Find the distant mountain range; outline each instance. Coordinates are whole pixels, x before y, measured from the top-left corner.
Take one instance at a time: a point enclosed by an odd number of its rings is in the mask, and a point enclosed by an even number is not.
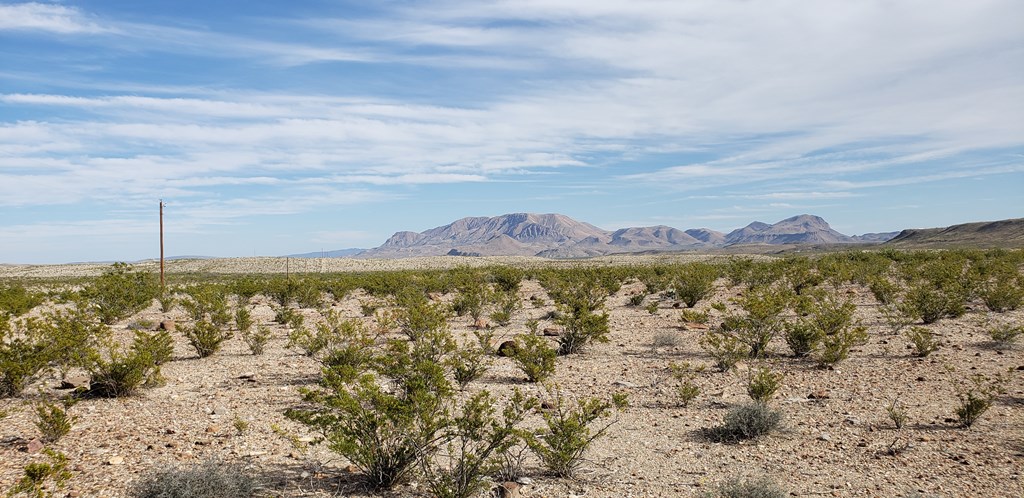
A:
[[[494,217],[471,217],[421,232],[404,231],[395,233],[381,246],[348,255],[359,258],[394,258],[449,255],[456,256],[536,256],[552,258],[577,258],[623,253],[712,249],[740,245],[817,245],[879,243],[896,236],[897,232],[848,236],[834,230],[820,217],[805,214],[785,219],[774,224],[755,222],[726,234],[705,228],[682,230],[667,226],[633,227],[610,231],[558,214],[513,213]],[[320,257],[320,253],[308,253],[312,257]]]
[[[942,228],[914,229],[907,229],[902,231],[888,242],[888,245],[903,248],[942,248],[965,247],[981,248],[1004,247],[1024,247],[1024,218],[1017,218],[997,221],[968,223]]]

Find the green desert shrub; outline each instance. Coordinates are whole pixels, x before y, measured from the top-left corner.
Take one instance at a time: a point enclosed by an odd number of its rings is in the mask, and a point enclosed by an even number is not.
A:
[[[987,332],[998,349],[1010,349],[1024,333],[1024,325],[1015,325],[1011,323],[1004,323],[990,327]]]
[[[151,365],[144,382],[151,387],[163,383],[163,378],[161,374],[161,366],[172,359],[174,348],[173,338],[169,331],[161,330],[150,332],[136,330],[133,338],[132,349],[136,354],[146,359],[142,362]]]
[[[786,325],[786,337],[787,343],[796,356],[804,356],[813,353],[821,366],[829,366],[846,359],[852,347],[864,343],[867,339],[867,329],[854,319],[855,305],[848,300],[842,299],[834,292],[818,292],[806,295],[797,308],[802,316]]]
[[[558,339],[559,344],[558,353],[564,355],[577,353],[593,342],[608,342],[608,315],[604,310],[605,301],[609,293],[609,288],[613,286],[609,274],[602,274],[590,269],[575,268],[555,277],[549,276],[542,282],[555,302],[559,312],[554,321],[565,329]]]
[[[240,335],[253,355],[261,355],[264,353],[266,344],[268,343],[272,336],[270,329],[260,323],[255,329],[243,330]]]
[[[686,407],[700,394],[700,388],[694,382],[698,374],[704,370],[704,366],[693,368],[687,361],[681,364],[670,363],[669,366],[671,376],[680,383],[676,387],[676,393],[681,406]]]
[[[591,427],[597,421],[610,416],[613,403],[596,398],[583,398],[572,404],[565,400],[556,388],[551,393],[554,399],[553,409],[540,411],[544,421],[544,427],[535,433],[529,434],[526,440],[527,444],[540,459],[543,465],[554,474],[561,477],[574,477],[583,462],[584,455],[595,440],[603,436],[609,429],[614,421],[602,424],[596,428]]]
[[[935,333],[924,327],[915,326],[910,328],[906,333],[906,337],[914,347],[914,355],[918,357],[927,357],[933,352],[939,349],[940,343]]]
[[[479,347],[467,346],[457,351],[447,359],[455,380],[459,384],[460,389],[464,390],[468,384],[480,378],[488,369],[488,360],[485,351]]]
[[[524,419],[529,410],[536,406],[536,399],[528,398],[516,390],[499,419],[496,413],[495,401],[486,390],[476,394],[465,403],[459,415],[454,417],[438,444],[444,450],[445,456],[428,457],[421,459],[421,467],[426,478],[427,486],[434,495],[440,498],[468,498],[477,495],[488,487],[486,476],[496,473],[503,465],[504,458],[512,447],[521,439],[519,425]]]
[[[517,294],[508,292],[498,292],[496,295],[496,301],[497,309],[490,314],[490,318],[499,326],[508,326],[517,311],[522,308],[522,302]]]
[[[557,351],[551,347],[547,339],[534,335],[522,335],[517,337],[515,342],[516,346],[510,354],[510,359],[527,375],[529,382],[542,382],[554,374]]]
[[[219,327],[224,327],[228,325],[232,318],[227,299],[228,293],[226,286],[215,284],[202,284],[189,287],[184,290],[186,298],[181,301],[181,305],[189,315],[192,320],[197,322],[206,320]]]
[[[222,329],[210,321],[204,320],[200,320],[191,325],[183,325],[180,327],[184,335],[196,351],[200,358],[205,358],[219,351],[225,341],[234,336],[230,331]]]
[[[98,319],[94,314],[76,306],[44,313],[42,319],[34,323],[39,327],[38,334],[45,339],[51,352],[50,361],[58,370],[63,380],[71,368],[84,366],[90,354],[111,337],[111,330]]]
[[[7,492],[6,497],[15,497],[21,495],[33,498],[42,498],[56,496],[59,491],[63,489],[67,481],[72,477],[72,473],[67,470],[69,463],[65,454],[44,447],[43,452],[50,462],[36,462],[30,463],[24,467],[23,477]]]
[[[390,340],[378,354],[370,354],[365,366],[352,375],[336,375],[326,366],[320,388],[301,390],[307,407],[287,411],[286,416],[316,429],[322,433],[329,448],[343,456],[362,472],[370,486],[377,489],[389,488],[404,479],[415,468],[414,464],[433,453],[442,434],[451,424],[454,390],[447,378],[443,358],[454,350],[454,342],[445,326],[423,333],[414,341]]]
[[[730,409],[725,416],[722,425],[711,428],[706,431],[707,438],[717,442],[733,442],[750,439],[756,439],[769,433],[775,429],[781,421],[782,417],[781,411],[772,408],[765,403],[754,402],[736,406]]]
[[[961,427],[971,428],[993,404],[997,396],[1004,391],[1006,379],[1001,376],[989,377],[982,374],[975,374],[965,378],[953,378],[953,384],[957,399],[957,405],[954,411]],[[955,372],[950,368],[950,373],[955,376]]]
[[[131,489],[130,496],[137,498],[248,498],[256,495],[262,487],[258,478],[240,464],[224,462],[217,460],[207,460],[201,463],[185,467],[171,466],[160,466],[145,473]]]
[[[1018,309],[1024,302],[1024,277],[1011,269],[998,272],[982,285],[980,292],[980,296],[988,309],[995,312],[1003,312]]]
[[[275,309],[275,314],[274,321],[282,325],[286,325],[294,329],[302,328],[305,322],[304,316],[298,309],[283,306]]]
[[[741,342],[731,331],[719,330],[708,330],[703,334],[699,340],[700,346],[711,356],[714,361],[715,368],[721,372],[726,372],[735,368],[736,364],[748,356],[749,348]]]
[[[683,265],[672,281],[672,288],[676,299],[680,300],[689,308],[694,307],[700,300],[704,299],[714,291],[714,283],[719,275],[719,268],[713,264],[696,262]]]
[[[747,392],[752,400],[759,403],[767,403],[781,387],[784,375],[780,372],[772,372],[768,367],[754,368],[748,375]]]
[[[12,321],[6,315],[0,314],[0,398],[19,395],[27,385],[37,378],[46,368],[54,354],[41,321],[32,318]]]
[[[127,264],[118,262],[114,264],[84,288],[80,294],[92,305],[93,309],[104,324],[109,324],[143,310],[151,304],[153,299],[161,293],[158,280],[152,273],[139,271]]]
[[[747,356],[751,358],[760,358],[766,355],[771,341],[783,327],[783,321],[779,315],[787,308],[789,301],[788,289],[764,286],[748,290],[741,298],[736,299],[737,303],[744,312],[743,314],[733,314],[725,316],[722,323],[722,330],[726,333],[730,334],[747,348]]]
[[[150,352],[143,350],[139,343],[134,343],[130,348],[123,348],[111,341],[106,348],[106,355],[97,350],[92,353],[87,367],[90,377],[88,395],[98,397],[113,398],[133,395],[152,377],[154,369],[158,367],[154,362],[154,357]]]
[[[234,316],[235,327],[243,335],[250,331],[250,330],[253,325],[253,321],[251,311],[243,305],[238,307],[235,311]]]
[[[36,417],[35,424],[42,436],[42,441],[47,442],[55,442],[70,432],[77,418],[69,413],[69,409],[75,401],[68,399],[60,403],[56,403],[45,401],[36,403],[35,407]]]
[[[23,315],[42,303],[45,299],[44,294],[28,290],[25,286],[17,283],[11,283],[9,284],[0,284],[0,315],[19,316]]]

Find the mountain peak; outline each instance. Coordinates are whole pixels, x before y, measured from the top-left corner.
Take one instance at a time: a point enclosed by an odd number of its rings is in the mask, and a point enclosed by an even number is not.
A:
[[[727,235],[704,228],[683,231],[669,226],[626,227],[615,231],[608,231],[561,214],[519,212],[490,217],[465,217],[446,225],[419,232],[397,232],[379,247],[365,251],[357,256],[365,258],[384,258],[451,255],[512,256],[538,256],[564,258],[591,257],[605,254],[650,251],[675,251],[714,248],[737,244],[828,244],[857,242],[861,240],[836,232],[820,217],[807,214],[797,215],[772,224],[756,221]]]

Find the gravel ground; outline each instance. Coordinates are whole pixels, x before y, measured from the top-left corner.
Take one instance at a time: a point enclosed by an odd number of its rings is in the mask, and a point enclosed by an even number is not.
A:
[[[576,481],[546,476],[534,456],[525,461],[532,482],[522,488],[522,497],[697,496],[727,478],[767,476],[796,496],[1024,496],[1020,472],[1024,469],[1024,362],[1022,346],[999,352],[987,341],[986,321],[1023,322],[1024,309],[994,316],[975,303],[967,315],[928,326],[942,337],[942,347],[926,359],[913,357],[906,338],[889,334],[870,293],[855,287],[840,289],[858,304],[857,316],[869,327],[870,341],[833,369],[819,369],[810,361],[785,357],[786,345],[777,337],[769,364],[786,375],[772,406],[784,411],[784,429],[761,439],[737,444],[713,443],[702,436],[702,430],[719,424],[729,407],[745,401],[746,363],[733,373],[711,372],[711,359],[696,343],[701,331],[680,328],[679,311],[664,301],[656,315],[627,304],[629,297],[643,288],[632,282],[606,301],[611,325],[610,342],[591,346],[582,354],[559,358],[554,381],[568,398],[628,393],[631,406],[613,416],[607,436],[595,442]],[[272,323],[273,311],[268,300],[253,301],[255,321],[269,325],[275,334],[263,356],[252,356],[238,337],[228,341],[223,351],[201,360],[178,333],[174,360],[162,367],[168,383],[130,398],[81,401],[70,410],[78,419],[72,433],[49,446],[68,455],[74,475],[63,492],[68,496],[126,496],[126,489],[150,470],[216,458],[247,463],[277,496],[366,496],[344,458],[306,442],[315,435],[282,414],[300,401],[299,388],[315,384],[319,368],[313,360],[285,348],[287,329]],[[38,436],[31,401],[59,393],[57,379],[50,377],[27,389],[20,398],[0,400],[0,410],[10,412],[0,423],[0,491],[14,484],[27,463],[42,460],[42,455],[27,451],[28,442]],[[1007,374],[1006,392],[971,430],[956,427],[951,367],[962,373]],[[387,261],[323,260],[324,271],[416,268],[501,262],[547,264],[531,258],[425,258]],[[486,388],[502,400],[516,387],[543,398],[548,396],[540,386],[524,382],[524,376],[508,359],[496,358],[488,373],[464,395]],[[173,272],[282,272],[280,258],[173,261]],[[667,364],[684,361],[710,368],[695,379],[702,392],[687,408],[678,405]],[[0,276],[60,277],[94,274],[106,265],[18,266],[0,266]],[[521,293],[527,306],[508,327],[495,330],[499,339],[526,332],[525,320],[543,317],[552,307],[531,307],[529,296],[547,297],[536,282],[525,281]],[[163,314],[156,305],[114,327],[118,334],[128,338],[127,324],[143,320],[188,322],[181,308]],[[897,430],[888,419],[885,408],[897,397],[910,417],[905,428]],[[346,316],[361,319],[359,291],[332,305]],[[428,496],[421,481],[398,486],[393,496]],[[452,331],[463,340],[471,335],[470,318],[452,318]],[[701,310],[736,294],[720,281],[715,298],[697,304]],[[655,336],[674,337],[674,345],[652,348]],[[303,310],[308,322],[318,318],[315,310]],[[234,427],[237,418],[249,425],[241,432]],[[605,257],[595,265],[623,261]],[[541,419],[535,414],[526,423],[536,426]],[[291,267],[288,271],[320,271]]]

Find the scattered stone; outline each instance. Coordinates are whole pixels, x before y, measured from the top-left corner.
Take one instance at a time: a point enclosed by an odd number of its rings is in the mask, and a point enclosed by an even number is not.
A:
[[[210,425],[206,427],[205,432],[207,433],[214,434],[218,432],[219,432],[219,427],[215,425]]]
[[[510,481],[506,481],[501,484],[498,488],[498,492],[499,498],[518,498],[520,495],[520,491],[521,485],[515,482]]]
[[[474,323],[474,327],[478,330],[491,328],[489,322],[485,319],[481,317],[477,319]]]
[[[543,335],[550,337],[558,337],[563,333],[563,329],[560,327],[547,327],[543,329]]]
[[[533,480],[531,478],[527,477],[523,476],[525,477],[520,477],[515,481],[518,483],[525,486],[525,485],[529,485],[533,484]]]
[[[548,401],[542,401],[540,406],[542,410],[551,410],[555,409],[555,405],[552,403]]]
[[[818,436],[818,440],[825,441],[831,441],[831,436],[827,433],[823,433]]]
[[[38,438],[34,438],[27,443],[26,450],[27,452],[32,454],[40,452],[44,448],[44,444]]]
[[[811,400],[818,399],[818,400],[825,399],[829,399],[830,397],[829,393],[824,390],[816,390],[807,395],[807,399],[813,399]]]
[[[158,330],[164,330],[169,332],[173,332],[176,328],[176,323],[172,320],[162,320],[158,326]]]
[[[620,381],[615,381],[611,384],[614,386],[629,388],[635,388],[639,387],[638,385],[627,381],[618,380]]]
[[[81,388],[87,390],[89,389],[90,381],[90,375],[82,373],[80,374],[70,374],[64,379],[63,379],[59,388],[63,390]]]
[[[114,456],[107,460],[108,465],[120,465],[124,463],[124,458],[120,456]]]
[[[497,351],[497,356],[502,357],[511,357],[517,349],[517,344],[513,341],[509,340],[501,343]]]

